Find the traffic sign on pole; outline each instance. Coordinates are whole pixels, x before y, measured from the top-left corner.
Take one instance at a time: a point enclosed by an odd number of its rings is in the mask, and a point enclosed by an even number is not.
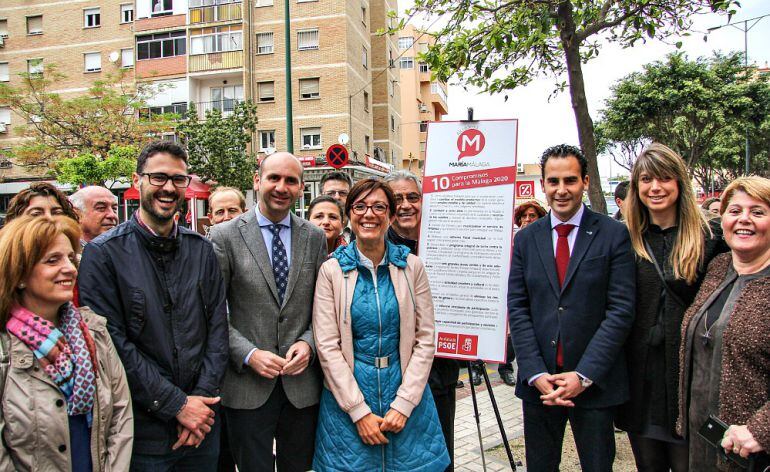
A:
[[[338,144],[334,144],[327,149],[326,156],[327,163],[332,167],[336,169],[339,169],[348,164],[349,160],[348,151],[344,145]]]

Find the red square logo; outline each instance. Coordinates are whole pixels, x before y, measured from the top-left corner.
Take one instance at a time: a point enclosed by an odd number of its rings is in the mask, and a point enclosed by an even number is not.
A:
[[[477,353],[478,335],[462,335],[462,334],[458,336],[458,342],[457,353],[464,355],[475,356]]]
[[[451,333],[438,333],[437,352],[455,354],[458,352],[458,335]]]

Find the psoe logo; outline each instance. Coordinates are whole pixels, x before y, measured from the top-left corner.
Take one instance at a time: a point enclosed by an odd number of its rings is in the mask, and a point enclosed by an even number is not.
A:
[[[483,133],[477,129],[470,128],[464,131],[457,137],[457,147],[459,152],[458,161],[463,158],[476,156],[485,148],[485,137]]]
[[[458,350],[458,334],[446,333],[441,333],[441,331],[438,335],[437,346],[437,352],[445,353],[456,354]]]

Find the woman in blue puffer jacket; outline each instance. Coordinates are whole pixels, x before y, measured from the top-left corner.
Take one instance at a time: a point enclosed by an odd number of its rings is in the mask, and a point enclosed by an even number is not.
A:
[[[313,320],[316,348],[325,376],[325,388],[322,394],[313,467],[317,471],[403,471],[418,472],[443,471],[450,462],[430,390],[425,388],[434,353],[434,331],[433,308],[427,277],[422,262],[405,247],[386,242],[385,236],[394,216],[395,198],[389,187],[379,180],[367,179],[358,182],[349,193],[345,210],[356,238],[349,246],[338,248],[322,267],[317,280]]]

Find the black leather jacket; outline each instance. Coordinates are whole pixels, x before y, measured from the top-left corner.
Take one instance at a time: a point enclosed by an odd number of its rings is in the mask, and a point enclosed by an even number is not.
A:
[[[126,371],[133,400],[135,423],[134,452],[148,454],[168,453],[177,438],[175,417],[184,404],[187,395],[218,396],[228,357],[228,335],[224,286],[217,260],[210,242],[199,234],[180,227],[175,238],[155,237],[139,224],[134,218],[98,237],[86,246],[80,265],[78,281],[81,304],[107,318],[109,331]]]

